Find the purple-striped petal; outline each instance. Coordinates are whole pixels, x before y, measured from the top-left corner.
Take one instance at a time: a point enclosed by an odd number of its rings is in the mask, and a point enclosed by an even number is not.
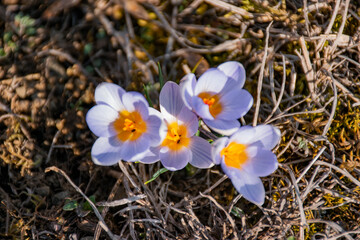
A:
[[[214,164],[212,160],[211,153],[211,144],[204,139],[196,136],[191,137],[191,146],[190,146],[192,153],[192,159],[190,160],[190,164],[198,168],[199,168],[203,169],[212,167]]]
[[[149,106],[148,103],[145,98],[141,93],[137,92],[127,92],[122,95],[122,101],[124,105],[124,106],[128,112],[132,112],[136,111],[139,112],[144,120],[147,119],[149,113],[148,110]]]
[[[150,115],[148,119],[146,121],[147,126],[147,130],[146,134],[149,136],[150,142],[150,146],[155,146],[159,145],[162,141],[162,140],[160,136],[160,128],[163,123],[161,119],[156,115]],[[154,110],[156,111],[155,108]]]
[[[222,159],[221,155],[220,154],[223,148],[225,148],[229,142],[229,138],[227,137],[222,137],[220,138],[219,138],[212,143],[212,158],[215,164],[218,165],[221,163]]]
[[[281,133],[279,129],[271,125],[259,125],[253,128],[255,128],[255,135],[252,140],[254,142],[261,142],[261,143],[265,149],[271,150],[272,149],[279,143],[281,135]]]
[[[155,163],[156,162],[160,160],[159,156],[159,152],[160,148],[158,147],[150,147],[149,149],[142,153],[135,155],[132,159],[133,162],[137,162],[138,161],[142,163],[149,164]]]
[[[133,141],[128,140],[128,141],[123,142],[121,152],[121,156],[124,161],[133,161],[133,159],[136,155],[141,153],[149,149],[150,145],[150,138],[148,135],[144,134],[137,139]]]
[[[187,108],[192,109],[192,107],[191,98],[192,98],[194,94],[194,90],[196,85],[196,78],[194,74],[192,73],[188,74],[180,81],[180,93],[184,103]]]
[[[237,119],[244,116],[250,109],[253,103],[253,98],[249,92],[243,89],[237,88],[236,88],[226,93],[221,97],[222,109],[221,113],[218,114],[217,118],[222,119],[228,120],[232,120]]]
[[[196,96],[195,95],[192,99],[192,103],[193,109],[197,115],[204,119],[208,119],[213,120],[214,118],[211,114],[208,105],[204,103],[202,99]]]
[[[237,143],[246,144],[252,144],[256,145],[261,146],[266,149],[270,150],[276,146],[279,142],[280,140],[281,134],[279,129],[273,126],[269,125],[259,125],[255,127],[247,126],[245,126],[241,127],[238,131],[231,136],[230,141],[236,141]]]
[[[238,143],[247,145],[253,143],[253,141],[252,140],[255,135],[255,131],[254,127],[250,126],[242,126],[231,136],[229,140],[230,142],[234,142],[234,141]]]
[[[215,68],[211,68],[204,72],[198,80],[194,92],[196,96],[203,92],[215,93],[219,93],[224,87],[228,79],[228,77],[221,71]]]
[[[242,194],[244,198],[253,203],[258,205],[262,205],[264,203],[265,197],[265,190],[262,182],[260,178],[257,176],[250,174],[243,170],[237,169],[238,168],[227,167],[224,162],[223,160],[221,164],[222,168],[225,173],[231,180],[236,190],[241,194]]]
[[[174,121],[174,117],[176,118],[180,113],[184,105],[183,101],[180,94],[180,89],[178,85],[176,83],[172,82],[166,82],[166,83],[163,87],[160,93],[160,108],[161,112],[163,115],[165,120],[172,122]]]
[[[90,130],[97,136],[102,137],[110,137],[116,135],[116,132],[114,128],[112,123],[118,118],[119,114],[113,108],[108,105],[103,104],[99,104],[91,108],[87,113],[86,117],[86,121]]]
[[[223,135],[230,135],[234,133],[239,129],[240,125],[239,121],[237,120],[231,120],[217,119],[213,120],[203,119],[203,120],[208,127],[217,132]]]
[[[220,70],[225,73],[225,75],[233,79],[238,82],[240,88],[242,88],[244,85],[246,78],[246,73],[244,68],[243,65],[238,62],[234,61],[230,61],[222,64],[217,67]]]
[[[194,135],[197,132],[198,128],[198,119],[196,115],[186,107],[184,106],[178,116],[178,124],[185,125],[187,129],[187,136],[190,137]]]
[[[260,148],[256,146],[251,146],[251,145],[247,147],[246,151],[248,155],[249,159],[248,160],[242,167],[244,170],[250,174],[261,177],[267,176],[273,173],[278,167],[278,162],[275,154],[270,151],[263,148]]]
[[[117,162],[121,160],[120,153],[122,144],[118,141],[117,142],[116,137],[108,138],[99,137],[95,142],[92,147],[91,152],[92,159],[95,164],[105,166],[110,166],[116,164]]]
[[[125,91],[124,89],[117,85],[112,83],[101,83],[96,87],[95,92],[95,100],[97,104],[106,104],[112,107],[115,111],[120,111],[124,110],[124,106],[123,106],[121,98]]]
[[[174,171],[179,170],[184,168],[191,159],[192,157],[192,153],[190,149],[188,148],[183,147],[181,150],[175,151],[170,150],[168,147],[162,147],[159,154],[161,162],[165,168],[166,168],[171,171]]]

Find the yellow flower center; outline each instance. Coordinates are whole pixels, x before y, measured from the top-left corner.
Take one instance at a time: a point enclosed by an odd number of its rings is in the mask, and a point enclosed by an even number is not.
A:
[[[239,169],[248,159],[248,157],[246,151],[246,145],[233,142],[231,142],[228,146],[222,149],[220,153],[221,157],[225,157],[225,164],[230,167],[238,168]]]
[[[146,122],[144,122],[139,112],[129,112],[125,110],[119,113],[119,117],[117,118],[113,124],[114,128],[117,133],[117,136],[119,140],[123,141],[123,142],[128,140],[133,141],[137,140],[145,131],[146,133],[147,127]]]
[[[209,106],[209,107],[210,114],[214,117],[215,117],[220,113],[222,112],[222,105],[219,100],[219,96],[216,94],[211,94],[207,92],[203,92],[198,95],[203,101],[203,102]]]
[[[167,135],[161,145],[161,146],[165,146],[174,151],[180,150],[181,148],[186,147],[190,144],[190,138],[187,137],[187,131],[186,126],[182,125],[178,125],[177,122],[172,122],[174,123],[169,124],[168,127]]]

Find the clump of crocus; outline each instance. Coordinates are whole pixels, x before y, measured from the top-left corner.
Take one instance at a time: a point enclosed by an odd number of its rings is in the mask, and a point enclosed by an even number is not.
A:
[[[243,88],[245,81],[245,71],[243,67],[240,63],[231,61],[222,64],[216,68],[212,68],[203,73],[197,81],[194,74],[187,74],[182,80],[180,85],[182,97],[186,106],[200,116],[207,126],[219,133],[225,135],[232,135],[240,126],[238,119],[246,114],[253,104],[253,99],[250,93],[242,88]]]
[[[164,167],[172,171],[179,170],[185,167],[189,163],[194,166],[200,168],[208,168],[214,165],[211,156],[211,145],[206,140],[195,135],[198,129],[198,120],[196,115],[185,106],[180,95],[180,90],[178,85],[173,82],[167,82],[162,89],[160,93],[160,110],[164,123],[161,128],[160,133],[162,141],[159,146],[150,148],[151,154],[150,152],[139,162],[148,163],[152,163],[158,157]]]
[[[230,137],[223,137],[218,139],[213,143],[212,154],[215,164],[220,164],[224,172],[231,180],[236,190],[248,200],[258,205],[263,205],[265,198],[265,191],[260,177],[264,177],[269,175],[277,169],[278,165],[277,156],[270,150],[277,145],[280,139],[280,131],[275,127],[268,125],[260,125],[255,127],[246,126],[242,127]]]
[[[95,135],[99,137],[95,142],[92,148],[91,153],[94,163],[101,165],[112,165],[121,160],[130,161],[136,161],[144,155],[150,147],[159,145],[161,140],[159,131],[162,121],[157,110],[150,108],[144,96],[136,92],[127,92],[118,85],[110,83],[103,83],[98,85],[95,91],[95,100],[97,104],[89,110],[86,116],[86,121],[90,129]]]

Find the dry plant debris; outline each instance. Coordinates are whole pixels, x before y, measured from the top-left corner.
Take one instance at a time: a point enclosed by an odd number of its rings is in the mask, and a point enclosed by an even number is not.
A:
[[[360,131],[360,5],[358,1],[342,0],[297,1],[217,0],[136,0],[38,1],[1,0],[0,8],[0,239],[358,239],[360,235]],[[176,173],[166,172],[148,185],[143,183],[162,167],[158,165],[126,164],[106,168],[95,166],[90,159],[90,148],[95,138],[87,128],[84,117],[94,100],[94,88],[101,82],[114,82],[129,90],[142,91],[145,84],[157,107],[159,84],[158,62],[165,80],[176,81],[199,63],[196,75],[229,60],[242,62],[247,71],[247,88],[256,100],[252,110],[241,120],[243,124],[275,124],[282,132],[281,144],[275,150],[281,167],[272,175],[263,179],[267,192],[266,202],[261,208],[249,203],[236,193],[230,182],[218,168],[207,170],[186,169]]]

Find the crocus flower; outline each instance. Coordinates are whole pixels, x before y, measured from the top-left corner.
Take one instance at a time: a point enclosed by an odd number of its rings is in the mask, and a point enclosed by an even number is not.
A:
[[[265,195],[264,187],[260,178],[268,175],[272,173],[277,169],[278,165],[277,159],[275,154],[270,151],[277,145],[280,139],[280,131],[275,127],[268,125],[260,125],[255,127],[246,126],[242,127],[230,137],[223,137],[218,139],[213,143],[212,154],[215,164],[220,164],[224,172],[231,180],[236,190],[248,200],[256,204],[261,205],[264,203]]]
[[[162,141],[161,144],[157,147],[150,148],[151,151],[145,154],[140,161],[144,163],[151,163],[157,160],[160,160],[164,167],[172,171],[179,170],[183,168],[189,163],[194,166],[200,168],[208,168],[214,165],[211,156],[211,145],[205,140],[197,136],[194,136],[198,129],[198,120],[196,115],[185,106],[180,95],[180,90],[178,85],[173,82],[167,82],[163,87],[160,93],[160,108],[164,123],[161,128],[160,133]]]
[[[197,81],[194,74],[187,74],[182,80],[181,85],[180,83],[182,97],[186,106],[200,116],[208,127],[221,134],[226,135],[231,135],[241,126],[237,119],[245,115],[251,107],[253,103],[253,99],[250,93],[243,89],[242,88],[245,82],[245,71],[243,67],[240,63],[231,61],[222,64],[216,68],[212,68],[203,73]]]
[[[136,92],[127,92],[118,85],[110,83],[100,83],[95,90],[95,100],[97,104],[89,110],[86,116],[86,121],[90,129],[95,135],[99,137],[95,142],[91,151],[92,158],[95,164],[108,166],[116,163],[120,160],[130,161],[134,161],[138,159],[140,155],[147,151],[149,147],[158,145],[161,140],[159,132],[162,121],[157,110],[150,108],[144,96]]]

